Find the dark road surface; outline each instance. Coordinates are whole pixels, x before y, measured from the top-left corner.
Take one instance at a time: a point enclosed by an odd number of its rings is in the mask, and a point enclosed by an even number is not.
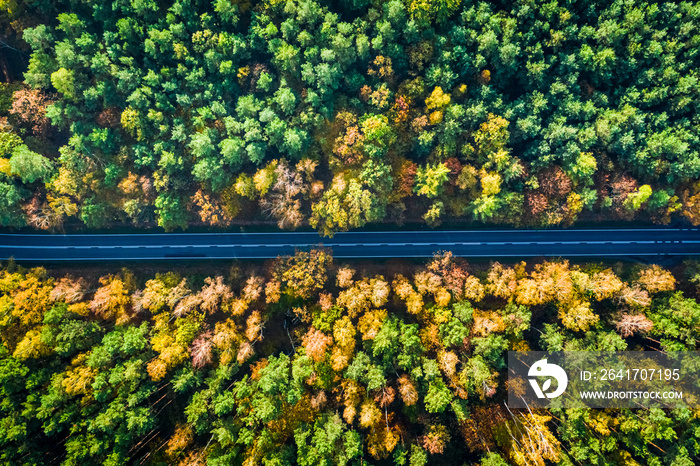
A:
[[[30,235],[0,234],[0,259],[13,258],[18,261],[85,261],[191,259],[263,259],[292,254],[298,249],[308,250],[312,247],[322,246],[332,249],[335,258],[349,258],[431,257],[437,251],[450,250],[455,256],[472,257],[529,257],[550,256],[579,257],[604,257],[609,256],[648,257],[700,255],[700,228],[680,229],[632,229],[465,231],[413,231],[337,233],[333,238],[322,238],[316,233],[201,233],[167,234],[59,235]]]

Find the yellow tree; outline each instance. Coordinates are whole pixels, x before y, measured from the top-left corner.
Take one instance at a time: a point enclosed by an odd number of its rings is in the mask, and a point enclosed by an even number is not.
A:
[[[640,272],[637,282],[641,285],[650,293],[656,293],[674,290],[676,281],[673,275],[668,271],[655,264]]]
[[[504,449],[509,452],[511,460],[518,466],[545,466],[547,461],[557,464],[561,455],[561,445],[546,425],[552,418],[548,415],[529,412],[526,413],[513,414],[510,420],[502,424],[498,429],[497,440]]]
[[[120,325],[128,322],[131,305],[130,291],[128,287],[128,281],[123,280],[121,277],[109,275],[101,278],[100,282],[103,286],[96,291],[90,303],[90,308],[92,312],[106,320],[113,320]]]
[[[339,293],[337,301],[337,305],[346,308],[350,317],[354,318],[360,313],[372,308],[372,290],[369,283],[366,279],[355,283],[352,287]]]
[[[331,357],[331,366],[336,371],[342,371],[348,364],[354,353],[356,342],[355,336],[356,330],[348,316],[344,316],[334,322],[333,330],[333,334],[335,345],[332,350]]]
[[[327,267],[332,264],[332,256],[321,250],[313,250],[309,252],[300,251],[296,253],[295,256],[284,259],[279,262],[277,266],[281,271],[281,277],[291,295],[297,297],[307,299],[317,290],[323,289],[327,278]]]
[[[159,355],[147,365],[147,371],[152,380],[157,381],[162,379],[168,371],[186,360],[190,353],[189,347],[200,327],[199,323],[205,316],[201,313],[192,313],[183,318],[173,321],[169,312],[163,312],[153,317],[154,323],[151,340],[152,349]]]
[[[398,378],[398,390],[404,403],[408,406],[412,406],[418,401],[419,397],[415,382],[414,383],[408,375],[404,374]]]
[[[516,274],[514,269],[504,266],[498,262],[494,262],[489,270],[487,278],[486,292],[497,297],[508,299],[513,295],[516,290],[517,286]]]
[[[32,329],[27,332],[17,345],[13,353],[13,357],[22,360],[46,356],[52,352],[51,348],[46,345],[42,340],[42,333],[40,329]]]
[[[71,368],[65,374],[61,383],[66,392],[72,396],[88,394],[92,392],[92,384],[98,372],[96,369],[86,366],[87,354],[82,352],[71,361]]]
[[[354,282],[353,281],[353,275],[355,274],[355,270],[349,267],[342,267],[338,269],[336,276],[336,283],[338,287],[343,288],[348,288],[352,286]]]
[[[38,324],[42,322],[45,312],[51,308],[52,302],[50,296],[53,289],[53,280],[46,278],[44,269],[35,269],[28,274],[18,283],[18,288],[14,291],[13,301],[12,314],[21,324],[30,326]]]
[[[603,271],[594,273],[591,278],[588,291],[592,293],[594,297],[598,301],[611,298],[623,288],[623,282],[609,269]]]
[[[358,330],[361,332],[363,340],[370,340],[375,338],[387,317],[387,311],[384,309],[374,309],[366,312],[360,318],[358,322]]]
[[[591,308],[588,301],[575,300],[570,302],[560,303],[558,307],[559,313],[559,317],[566,328],[576,331],[586,331],[592,326],[599,322],[599,316],[594,313]]]

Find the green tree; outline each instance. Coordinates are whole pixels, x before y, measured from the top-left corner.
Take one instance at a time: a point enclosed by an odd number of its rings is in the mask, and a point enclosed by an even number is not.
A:
[[[13,185],[0,181],[0,225],[5,226],[19,227],[25,224],[24,216],[20,208],[20,204],[22,197],[20,190]]]
[[[294,434],[297,450],[297,460],[300,465],[345,465],[350,464],[352,460],[361,456],[362,452],[362,445],[360,436],[357,432],[347,429],[346,425],[337,414],[333,415],[323,415],[310,427],[299,427]]]
[[[437,197],[441,192],[442,186],[448,179],[448,174],[450,173],[450,169],[443,164],[438,164],[434,165],[429,165],[419,168],[416,174],[416,180],[414,190],[418,195],[423,195],[429,198],[429,199]]]
[[[23,183],[31,184],[38,180],[47,181],[53,171],[53,165],[51,161],[45,157],[28,149],[27,145],[20,145],[13,150],[10,160],[10,168],[13,175],[20,177]]]

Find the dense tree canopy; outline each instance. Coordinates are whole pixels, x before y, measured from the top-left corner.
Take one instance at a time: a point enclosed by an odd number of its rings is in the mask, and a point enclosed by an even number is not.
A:
[[[32,50],[25,77],[28,88],[2,87],[1,111],[9,117],[0,134],[0,183],[13,186],[3,198],[5,226],[28,223],[41,228],[59,228],[67,218],[95,228],[118,220],[173,229],[199,222],[215,226],[247,221],[255,211],[289,229],[308,223],[327,234],[387,218],[394,221],[423,219],[433,226],[446,218],[529,225],[567,225],[579,218],[642,218],[664,223],[680,213],[700,224],[698,85],[698,2],[603,1],[550,3],[395,0],[325,2],[314,0],[261,1],[203,0],[104,2],[94,5],[71,0],[50,7],[43,2],[4,2],[15,31],[23,29],[24,47]],[[52,19],[37,25],[35,10]]]
[[[559,409],[513,410],[506,409],[506,350],[698,350],[700,325],[696,262],[677,268],[677,277],[660,267],[611,264],[571,264],[566,261],[469,266],[446,252],[421,267],[403,265],[402,270],[379,275],[377,266],[368,273],[337,263],[324,251],[310,251],[261,267],[239,268],[211,277],[166,273],[144,276],[126,270],[99,278],[56,275],[42,268],[28,270],[9,263],[0,272],[0,456],[6,464],[273,464],[277,465],[446,464],[514,465],[577,464],[626,464],[691,465],[700,460],[697,436],[700,421],[689,409],[612,410]]]

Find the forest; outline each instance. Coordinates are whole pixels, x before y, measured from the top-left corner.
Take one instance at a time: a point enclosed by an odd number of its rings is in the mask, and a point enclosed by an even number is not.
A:
[[[700,222],[700,127],[699,104],[700,4],[695,1],[590,1],[346,0],[116,0],[112,2],[5,0],[0,2],[0,71],[5,82],[0,84],[0,222],[1,226],[59,230],[64,228],[159,227],[169,231],[194,226],[220,227],[258,222],[288,229],[311,226],[326,235],[376,222],[437,225],[444,220],[517,226],[567,226],[577,221]]]
[[[181,267],[180,273],[125,269],[109,275],[86,267],[79,276],[62,269],[24,268],[12,262],[1,265],[0,280],[0,460],[3,464],[296,465],[406,465],[446,464],[491,466],[562,465],[692,466],[700,460],[700,417],[690,408],[509,410],[504,401],[507,350],[650,350],[677,351],[700,350],[700,263],[689,261],[667,270],[657,265],[555,261],[468,264],[446,252],[424,262],[342,263],[320,249],[263,263],[237,263],[219,268]]]
[[[0,228],[5,231],[65,233],[149,229],[160,231],[311,228],[323,235],[376,225],[544,228],[613,223],[700,225],[700,1],[431,0],[0,0]],[[700,261],[662,263],[541,260],[526,262],[466,261],[444,251],[427,260],[342,261],[323,248],[266,261],[150,264],[27,267],[11,261],[0,264],[0,463],[9,465],[418,466],[433,464],[472,466],[692,466],[700,463],[700,412],[687,407],[636,409],[510,408],[508,403],[507,351],[700,351]]]

